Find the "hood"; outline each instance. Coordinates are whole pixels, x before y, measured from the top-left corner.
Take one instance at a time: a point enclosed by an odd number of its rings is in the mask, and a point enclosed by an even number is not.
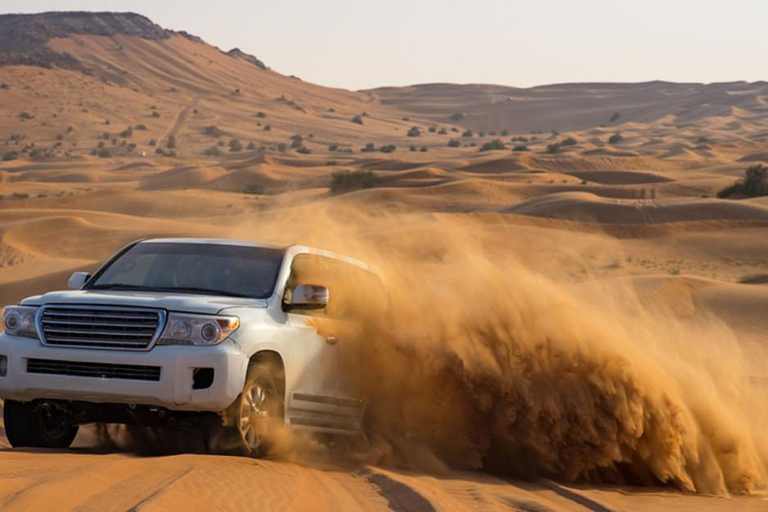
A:
[[[237,307],[246,307],[265,308],[267,304],[266,300],[232,297],[155,292],[88,290],[78,290],[74,291],[57,291],[24,299],[20,304],[30,306],[39,306],[53,304],[74,304],[131,306],[164,309],[169,311],[206,314],[215,314],[226,308]]]

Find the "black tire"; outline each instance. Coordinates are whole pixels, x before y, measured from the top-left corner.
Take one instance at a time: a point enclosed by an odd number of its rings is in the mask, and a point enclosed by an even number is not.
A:
[[[5,400],[4,405],[4,423],[6,436],[12,447],[57,448],[68,448],[74,440],[80,428],[76,425],[67,425],[64,417],[46,410],[38,404],[18,402],[13,400]]]
[[[204,431],[204,443],[208,452],[232,453],[255,457],[263,457],[269,452],[270,438],[274,431],[283,421],[283,397],[281,373],[270,365],[259,363],[250,363],[243,390],[236,400],[224,412],[222,421],[207,425]],[[257,410],[253,410],[255,405],[259,406]]]

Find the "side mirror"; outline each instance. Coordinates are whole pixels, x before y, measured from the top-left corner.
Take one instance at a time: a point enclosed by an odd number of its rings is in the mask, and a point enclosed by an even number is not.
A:
[[[74,272],[71,276],[68,281],[68,288],[73,290],[77,290],[81,289],[84,284],[89,280],[92,274],[85,272]]]
[[[311,310],[314,309],[322,309],[327,307],[330,298],[330,294],[327,287],[316,285],[302,285],[295,286],[291,296],[290,300],[285,302],[286,310],[297,309]]]

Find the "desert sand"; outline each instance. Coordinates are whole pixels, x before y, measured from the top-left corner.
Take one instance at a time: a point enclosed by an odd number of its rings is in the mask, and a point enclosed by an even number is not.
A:
[[[525,510],[768,510],[768,314],[768,199],[720,199],[715,196],[753,165],[768,161],[768,83],[693,84],[574,84],[521,89],[488,85],[435,84],[354,92],[322,87],[276,73],[243,52],[226,53],[188,34],[168,32],[136,17],[111,30],[87,17],[52,21],[44,47],[78,62],[56,60],[52,66],[27,65],[19,55],[47,59],[23,39],[0,42],[18,55],[0,67],[0,154],[16,153],[0,165],[0,303],[13,304],[26,296],[64,287],[71,271],[94,269],[120,247],[136,239],[159,236],[210,236],[312,244],[367,259],[383,271],[397,304],[391,316],[371,322],[368,337],[349,348],[356,364],[370,373],[359,382],[385,398],[384,417],[372,420],[368,450],[349,459],[306,439],[291,440],[265,460],[202,454],[194,447],[163,455],[127,442],[110,444],[87,428],[70,451],[12,450],[0,439],[0,510],[392,510],[396,511]],[[333,174],[341,171],[370,171],[377,179],[372,188],[332,194]],[[483,144],[498,139],[505,148],[480,152]],[[547,148],[572,137],[575,143]]]

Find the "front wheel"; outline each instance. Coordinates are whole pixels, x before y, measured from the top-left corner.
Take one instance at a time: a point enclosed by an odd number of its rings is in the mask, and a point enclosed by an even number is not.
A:
[[[3,416],[6,436],[12,447],[59,448],[68,448],[74,440],[78,432],[79,427],[70,423],[65,413],[50,403],[25,403],[12,400],[5,400]]]
[[[249,367],[243,390],[236,400],[224,413],[221,424],[215,425],[207,432],[205,441],[209,451],[217,451],[234,452],[249,456],[260,457],[268,454],[270,437],[281,422],[283,417],[282,394],[278,385],[278,375],[269,367],[256,362]]]

